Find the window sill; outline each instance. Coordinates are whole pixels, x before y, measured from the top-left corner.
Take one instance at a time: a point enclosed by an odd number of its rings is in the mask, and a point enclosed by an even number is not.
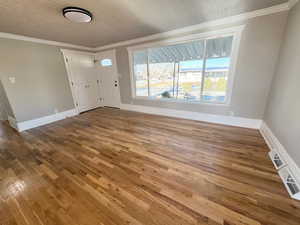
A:
[[[133,97],[132,101],[133,100],[141,100],[157,102],[165,102],[172,103],[189,104],[200,105],[211,106],[215,106],[228,107],[230,106],[230,102],[229,101],[227,102],[221,103],[223,102],[213,102],[197,101],[193,100],[187,101],[189,100],[174,99],[170,99],[164,98],[160,99],[156,99],[145,97]]]

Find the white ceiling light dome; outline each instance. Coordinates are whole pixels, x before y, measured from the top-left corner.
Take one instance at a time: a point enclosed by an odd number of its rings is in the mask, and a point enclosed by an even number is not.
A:
[[[92,21],[93,17],[91,13],[87,10],[77,7],[67,7],[63,9],[63,13],[64,17],[68,19],[73,22],[82,23],[88,23]]]

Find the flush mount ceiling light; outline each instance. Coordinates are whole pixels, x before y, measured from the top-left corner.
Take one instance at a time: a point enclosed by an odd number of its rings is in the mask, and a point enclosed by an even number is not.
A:
[[[75,7],[67,7],[63,9],[63,13],[64,17],[68,19],[73,22],[82,23],[87,23],[91,22],[93,17],[91,13],[87,10],[81,8]]]

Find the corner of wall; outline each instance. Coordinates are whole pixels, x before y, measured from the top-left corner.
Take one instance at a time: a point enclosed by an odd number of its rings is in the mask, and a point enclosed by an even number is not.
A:
[[[271,84],[268,91],[266,104],[264,108],[263,118],[263,122],[265,120],[267,111],[268,111],[268,108],[272,92],[271,94],[271,92],[274,82],[275,79],[277,75],[279,67],[279,63],[281,59],[281,55],[283,47],[284,42],[286,38],[287,28],[288,21],[288,17],[287,17],[285,22],[284,31],[283,31],[281,40],[278,53],[276,58],[275,61],[276,61],[271,82]],[[297,0],[296,0],[297,2],[299,1]],[[289,10],[288,13],[290,12]]]
[[[7,117],[11,116],[9,117],[15,118],[15,115],[12,109],[9,98],[8,99],[7,92],[6,92],[2,81],[2,77],[0,80],[0,96],[1,106],[5,107],[4,108],[4,110],[6,114],[7,119],[10,119]]]

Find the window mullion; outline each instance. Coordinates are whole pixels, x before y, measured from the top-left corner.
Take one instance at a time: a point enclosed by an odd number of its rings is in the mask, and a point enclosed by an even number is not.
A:
[[[174,59],[174,64],[173,79],[173,99],[175,96],[175,84],[176,80],[175,82],[176,76],[176,62]]]
[[[177,79],[176,94],[176,99],[178,99],[178,93],[179,87],[179,83],[180,69],[180,61],[178,61],[177,64]]]
[[[149,64],[149,49],[147,49],[147,79],[148,93],[148,97],[152,96],[149,94],[151,94],[150,91],[150,79]]]
[[[203,100],[203,95],[204,87],[205,77],[206,65],[206,61],[207,45],[207,40],[204,40],[204,48],[203,63],[201,82],[200,96],[200,100]]]

